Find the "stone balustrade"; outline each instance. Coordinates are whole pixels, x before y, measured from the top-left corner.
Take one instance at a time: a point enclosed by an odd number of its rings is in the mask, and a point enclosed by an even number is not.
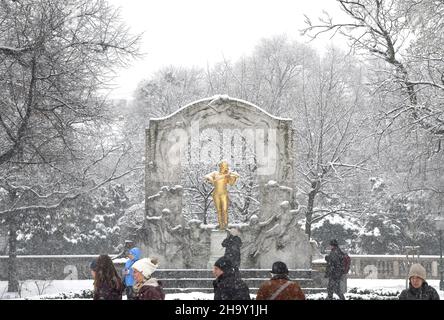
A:
[[[387,279],[403,279],[407,277],[410,266],[414,263],[419,263],[425,267],[428,279],[440,279],[439,266],[440,256],[436,255],[420,256],[415,256],[415,257],[403,255],[350,255],[351,259],[351,266],[349,276],[349,278],[364,278]]]
[[[405,279],[408,273],[409,268],[412,263],[419,262],[426,268],[428,279],[440,279],[439,268],[439,263],[440,257],[437,255],[421,256],[413,258],[402,255],[350,255],[351,259],[351,268],[347,278],[390,279]],[[55,280],[72,279],[90,279],[89,262],[98,255],[78,255],[76,256],[18,256],[17,263],[19,279],[24,279],[43,280],[50,279]],[[312,261],[312,271],[318,271],[313,278],[320,277],[320,279],[312,279],[321,282],[324,280],[323,275],[325,271],[325,260],[320,259]],[[7,281],[7,268],[8,256],[0,256],[0,281]],[[123,266],[125,259],[119,259],[114,261],[119,271]]]
[[[428,279],[440,279],[439,266],[440,256],[436,255],[419,256],[393,255],[350,255],[351,261],[350,271],[347,278],[374,279],[404,279],[407,277],[410,266],[414,263],[419,263],[426,268]],[[317,269],[322,269],[322,265],[325,264],[325,260],[320,259],[312,262],[317,266]]]

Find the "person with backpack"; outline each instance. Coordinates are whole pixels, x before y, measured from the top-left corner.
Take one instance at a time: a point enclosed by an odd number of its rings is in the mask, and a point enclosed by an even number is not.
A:
[[[426,269],[420,264],[413,264],[410,269],[408,274],[409,282],[409,288],[403,290],[399,296],[399,300],[440,300],[438,292],[426,282]]]
[[[326,272],[325,276],[329,279],[327,289],[327,300],[333,299],[333,294],[336,293],[341,300],[345,300],[344,294],[341,290],[341,282],[343,278],[344,274],[348,273],[350,262],[349,256],[343,252],[339,247],[337,240],[335,239],[330,241],[331,250],[329,254],[325,257],[327,263]]]
[[[231,260],[224,256],[216,261],[213,267],[213,275],[217,278],[213,281],[214,293],[214,300],[251,300],[248,287],[245,283],[240,277],[239,272],[236,272]]]
[[[128,259],[125,263],[125,265],[122,271],[123,278],[127,297],[128,300],[133,300],[134,298],[134,292],[133,287],[135,283],[134,274],[134,272],[132,268],[133,264],[139,260],[141,256],[141,251],[138,247],[134,247],[129,250],[127,255]]]
[[[289,272],[287,266],[284,262],[278,261],[273,263],[271,272],[272,278],[261,285],[257,293],[256,300],[305,300],[305,296],[299,285],[296,281],[291,281],[288,276]]]

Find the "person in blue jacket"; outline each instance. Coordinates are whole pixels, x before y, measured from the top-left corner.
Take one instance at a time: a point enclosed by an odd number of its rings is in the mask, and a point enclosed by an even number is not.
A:
[[[134,299],[134,295],[133,286],[135,282],[134,277],[134,272],[132,268],[132,265],[141,258],[141,251],[139,248],[135,247],[131,249],[130,249],[127,255],[128,259],[125,264],[125,266],[123,270],[122,271],[125,288],[127,297],[128,300],[132,300]]]

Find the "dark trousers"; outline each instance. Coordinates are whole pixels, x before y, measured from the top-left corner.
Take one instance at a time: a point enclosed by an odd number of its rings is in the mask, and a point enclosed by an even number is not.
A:
[[[127,286],[126,289],[127,300],[134,300],[135,298],[135,293],[132,286]]]
[[[333,298],[333,294],[336,293],[339,297],[341,300],[345,300],[345,296],[344,295],[341,291],[341,286],[340,286],[342,278],[338,279],[334,279],[330,277],[328,283],[327,290],[328,296],[327,294],[327,299],[331,300]]]

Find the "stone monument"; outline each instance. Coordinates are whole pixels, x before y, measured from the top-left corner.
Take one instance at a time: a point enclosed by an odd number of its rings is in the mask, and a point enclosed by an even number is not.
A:
[[[145,219],[136,241],[146,255],[158,255],[164,268],[209,268],[216,259],[225,253],[221,244],[227,234],[219,231],[235,225],[239,230],[243,245],[241,249],[241,268],[258,268],[269,269],[274,260],[284,261],[289,268],[310,268],[311,248],[308,238],[299,226],[298,221],[302,216],[294,196],[294,149],[292,120],[273,116],[257,106],[245,101],[223,95],[200,100],[183,107],[167,117],[149,120],[149,127],[146,131],[145,210]],[[249,212],[241,218],[232,219],[235,208],[230,208],[230,221],[227,221],[227,206],[221,206],[215,201],[218,214],[219,230],[212,224],[192,216],[184,210],[184,196],[183,175],[192,165],[197,166],[197,173],[201,182],[207,171],[222,159],[226,159],[238,172],[239,161],[252,161],[249,166],[254,174],[254,182],[258,195],[256,201],[259,205],[259,211]],[[239,175],[229,176],[233,185]],[[233,155],[235,150],[241,152],[240,156]],[[208,202],[201,208],[208,209]]]

